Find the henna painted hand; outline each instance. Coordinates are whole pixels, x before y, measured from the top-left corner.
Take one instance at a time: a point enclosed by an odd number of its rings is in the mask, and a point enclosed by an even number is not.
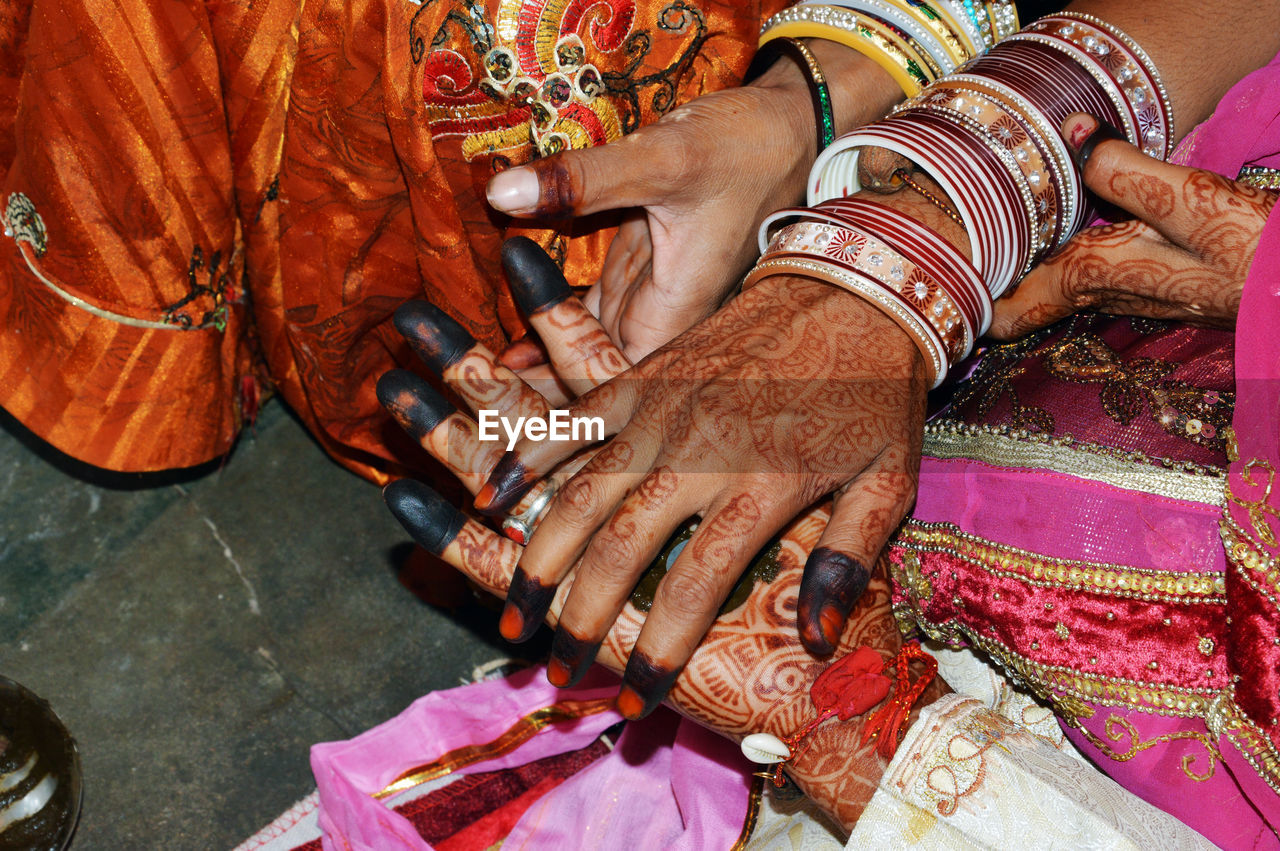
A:
[[[876,557],[914,498],[924,401],[923,364],[914,346],[889,318],[834,287],[800,279],[769,278],[620,378],[585,395],[570,410],[575,416],[599,416],[613,437],[562,490],[521,558],[500,627],[510,641],[532,636],[573,565],[578,579],[566,600],[552,653],[553,683],[568,684],[583,674],[642,573],[677,527],[696,514],[704,519],[656,591],[652,609],[627,666],[619,707],[630,717],[640,717],[661,702],[749,561],[780,528],[804,508],[839,488],[834,516],[806,567],[797,611],[801,638],[812,651],[829,654],[838,645],[845,618],[865,586]],[[483,512],[506,513],[527,487],[589,441],[552,443],[523,440],[497,466],[475,503]]]
[[[793,733],[816,715],[807,690],[826,664],[813,658],[799,642],[792,623],[805,559],[822,537],[831,511],[820,505],[788,524],[776,556],[777,575],[756,583],[745,601],[716,619],[670,694],[670,701],[679,711],[737,739],[751,732]],[[508,267],[555,366],[569,377],[565,384],[580,390],[609,376],[622,362],[620,353],[566,288],[548,287],[540,252],[530,244],[508,252]],[[418,542],[497,595],[505,593],[522,548],[467,517],[422,484],[400,480],[385,490],[389,506]],[[529,412],[544,404],[448,317],[425,303],[412,303],[397,313],[397,324],[417,350],[473,410],[497,405],[496,399]],[[478,441],[476,423],[407,371],[392,371],[378,383],[379,398],[428,452],[446,464],[472,493],[478,490],[495,455]],[[862,719],[820,726],[810,746],[789,771],[803,789],[849,828],[867,802],[884,767],[871,744],[860,743]],[[889,588],[879,570],[851,613],[836,650],[841,655],[863,644],[888,657],[902,644],[889,612]],[[644,625],[644,615],[628,603],[598,648],[597,662],[621,672]],[[550,602],[549,619],[554,624],[578,575],[572,571]],[[947,689],[939,680],[926,695],[926,704]],[[545,485],[540,482],[517,509],[524,509]],[[559,480],[572,472],[572,465],[553,474]]]
[[[637,361],[714,311],[754,259],[757,251],[749,238],[765,215],[802,199],[807,171],[815,156],[814,119],[807,88],[795,65],[784,58],[753,85],[710,93],[676,109],[658,121],[608,145],[567,152],[498,174],[490,183],[487,197],[494,208],[514,216],[558,218],[633,208],[610,246],[600,280],[584,300],[629,358]],[[878,66],[847,48],[833,44],[815,46],[830,77],[843,70],[836,112],[847,128],[879,116],[901,96],[897,86]]]
[[[1086,185],[1099,197],[1134,215],[1134,219],[1082,231],[1060,252],[1031,271],[1013,293],[996,302],[991,335],[1011,339],[1081,310],[1179,320],[1220,327],[1234,327],[1243,285],[1261,233],[1278,195],[1234,182],[1213,173],[1164,163],[1145,155],[1089,115],[1070,115],[1063,127],[1063,135],[1081,160]]]

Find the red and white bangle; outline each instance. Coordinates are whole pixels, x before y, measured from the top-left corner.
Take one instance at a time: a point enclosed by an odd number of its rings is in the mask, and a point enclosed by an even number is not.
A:
[[[936,232],[905,213],[864,198],[833,199],[813,209],[812,213],[833,214],[842,224],[856,223],[869,229],[904,254],[909,256],[947,291],[960,308],[966,320],[972,327],[975,340],[987,331],[992,320],[993,302],[979,273],[960,251]]]
[[[942,344],[944,364],[956,363],[972,349],[974,341],[973,326],[946,289],[928,271],[868,230],[844,225],[811,220],[788,225],[777,233],[762,256],[762,260],[795,258],[829,262],[844,270],[869,276],[900,297],[928,323]]]
[[[945,376],[947,366],[942,341],[920,312],[903,299],[898,293],[866,274],[850,271],[826,261],[792,257],[780,257],[759,261],[744,279],[743,289],[748,289],[761,279],[775,275],[794,275],[833,284],[875,305],[906,332],[923,356],[930,388],[937,387]]]
[[[1119,29],[1089,14],[1065,12],[1038,20],[1025,28],[1023,32],[1044,34],[1072,43],[1086,54],[1095,65],[1104,70],[1120,89],[1134,119],[1137,132],[1130,140],[1150,156],[1165,159],[1173,153],[1174,129],[1172,106],[1154,63],[1140,46]]]
[[[1049,186],[1054,190],[1057,210],[1057,226],[1050,245],[1050,251],[1059,248],[1067,241],[1068,235],[1083,226],[1080,201],[1084,191],[1080,177],[1057,127],[1051,124],[1042,111],[1008,86],[990,78],[967,74],[954,74],[947,78],[947,84],[955,89],[972,92],[1002,104],[1008,112],[1021,118],[1028,129],[1028,140],[1036,148],[1049,178]],[[1029,156],[1025,162],[1015,150],[1020,163],[1029,162],[1034,164],[1034,157]],[[1042,203],[1042,195],[1037,195],[1038,208]],[[1041,216],[1046,215],[1047,210],[1041,210]]]
[[[969,104],[970,110],[925,101],[905,105],[893,114],[900,115],[919,113],[933,114],[943,119],[938,128],[947,134],[961,128],[968,132],[957,135],[966,145],[975,140],[982,143],[1003,167],[1007,185],[1011,185],[1021,203],[1025,218],[1028,247],[1021,257],[1022,263],[1015,273],[1012,283],[1027,273],[1046,247],[1054,225],[1054,217],[1049,218],[1049,228],[1041,228],[1033,187],[1025,170],[1008,147],[992,133],[989,125],[981,118],[974,115],[972,110],[977,104]],[[1048,185],[1047,175],[1036,172],[1037,183]]]

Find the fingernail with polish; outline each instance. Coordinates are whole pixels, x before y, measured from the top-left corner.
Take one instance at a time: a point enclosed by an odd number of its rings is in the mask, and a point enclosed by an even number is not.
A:
[[[404,303],[394,314],[394,326],[404,336],[420,359],[438,374],[459,361],[476,343],[475,339],[455,320],[441,309],[426,301],[417,300]]]
[[[376,394],[379,401],[411,436],[420,441],[426,437],[442,421],[456,412],[456,408],[421,378],[406,370],[394,369],[384,374],[377,382]]]
[[[577,637],[563,629],[557,629],[551,651],[551,655],[548,665],[548,681],[559,688],[574,685],[587,673],[601,646],[601,642],[590,642]]]
[[[418,544],[434,555],[440,555],[453,541],[466,523],[466,516],[424,484],[408,479],[403,479],[390,483],[383,491],[383,497],[392,513]]]
[[[528,471],[514,452],[506,452],[491,472],[490,476],[477,494],[474,505],[477,510],[487,515],[495,516],[509,512],[536,481],[536,477]]]
[[[540,197],[539,181],[536,173],[531,168],[518,167],[505,170],[490,180],[486,190],[486,196],[489,203],[494,209],[509,213],[526,213],[535,211]]]
[[[642,653],[633,651],[628,661],[623,680],[624,684],[617,701],[618,710],[630,720],[637,720],[646,716],[659,706],[677,679],[681,670],[659,665]]]
[[[562,302],[573,294],[562,271],[547,253],[536,243],[527,237],[519,236],[505,241],[501,249],[502,260],[514,297],[524,313],[531,316]]]
[[[517,567],[513,575],[499,626],[500,632],[505,639],[514,643],[522,643],[532,637],[548,612],[556,590],[556,584],[546,585],[528,575],[522,567]]]
[[[1076,121],[1071,128],[1065,128],[1064,137],[1071,151],[1078,169],[1082,175],[1098,144],[1106,141],[1113,140],[1129,142],[1125,134],[1109,123],[1097,120],[1089,116],[1075,116]]]
[[[802,642],[810,652],[820,655],[828,655],[837,648],[848,615],[864,592],[870,579],[870,570],[847,555],[826,547],[819,547],[812,552],[806,562],[797,604],[797,621]]]

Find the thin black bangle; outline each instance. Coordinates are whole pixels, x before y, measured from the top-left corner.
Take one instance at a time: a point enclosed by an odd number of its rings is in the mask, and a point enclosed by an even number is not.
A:
[[[827,81],[814,54],[804,42],[792,37],[778,37],[761,44],[747,71],[744,82],[749,82],[760,76],[782,55],[790,57],[802,70],[809,88],[816,118],[818,149],[819,153],[835,140],[835,123],[830,92]]]

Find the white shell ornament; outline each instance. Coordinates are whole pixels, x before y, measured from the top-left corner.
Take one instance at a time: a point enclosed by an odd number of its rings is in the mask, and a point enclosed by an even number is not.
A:
[[[743,739],[740,746],[743,754],[751,761],[760,764],[773,764],[787,761],[791,756],[791,752],[788,746],[780,739],[772,734],[764,733],[756,733],[747,736]]]

